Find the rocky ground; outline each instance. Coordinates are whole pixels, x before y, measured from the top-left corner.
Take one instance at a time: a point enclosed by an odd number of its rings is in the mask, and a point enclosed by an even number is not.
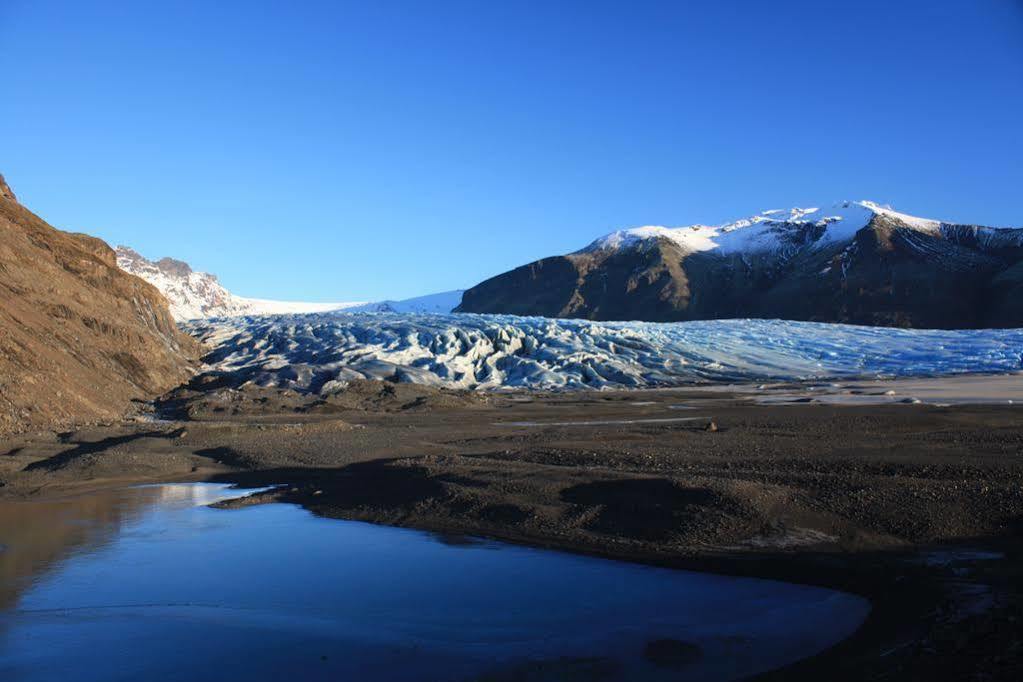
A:
[[[120,426],[18,436],[0,445],[0,495],[13,498],[55,494],[134,481],[226,480],[249,484],[281,484],[274,490],[233,504],[291,501],[322,515],[498,538],[644,562],[826,585],[871,598],[875,609],[860,633],[824,654],[773,675],[779,679],[1018,679],[1023,671],[1023,557],[1020,534],[1023,509],[1023,423],[1018,405],[826,404],[791,400],[762,405],[743,392],[684,390],[559,394],[482,394],[364,381],[329,399],[283,391],[237,389],[208,375],[165,397],[152,412]]]

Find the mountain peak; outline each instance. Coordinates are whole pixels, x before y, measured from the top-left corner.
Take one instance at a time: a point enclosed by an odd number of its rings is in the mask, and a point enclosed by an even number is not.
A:
[[[1023,229],[999,228],[918,218],[874,201],[859,200],[799,208],[767,210],[727,224],[678,227],[647,226],[614,232],[569,255],[546,257],[486,280],[465,291],[458,312],[616,320],[676,321],[731,318],[773,318],[912,327],[949,328],[1019,326],[1022,320]]]
[[[758,214],[730,222],[714,225],[698,224],[680,227],[646,226],[615,231],[596,240],[578,253],[646,247],[658,239],[667,239],[687,253],[714,251],[723,253],[767,251],[783,248],[790,243],[794,231],[802,241],[808,229],[814,232],[813,241],[832,242],[848,240],[859,230],[866,226],[874,216],[879,215],[894,219],[913,229],[931,231],[940,228],[940,221],[921,218],[898,212],[886,205],[866,200],[821,204],[816,207],[799,207],[765,210]]]
[[[18,200],[13,191],[10,187],[6,182],[2,174],[0,174],[0,197],[13,201],[17,203]]]
[[[168,257],[164,257],[155,262],[156,267],[169,275],[179,277],[188,277],[193,271],[189,264],[183,261]],[[215,276],[207,273],[203,273],[215,280]]]
[[[145,280],[157,288],[169,302],[170,312],[177,321],[204,318],[304,312],[326,312],[358,306],[364,302],[336,303],[309,303],[255,299],[238,296],[227,290],[212,273],[194,271],[188,263],[167,257],[152,262],[131,248],[122,245],[116,248],[117,264],[121,269]]]

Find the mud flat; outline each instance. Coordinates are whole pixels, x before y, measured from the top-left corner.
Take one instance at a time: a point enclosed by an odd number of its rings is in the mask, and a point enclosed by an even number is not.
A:
[[[943,406],[977,404],[998,405],[1023,404],[1023,373],[1003,374],[977,374],[955,375],[938,378],[909,378],[861,379],[841,381],[752,384],[720,384],[708,385],[702,389],[710,393],[721,392],[742,396],[761,404],[782,404],[796,402],[841,405],[926,404]]]
[[[319,515],[459,534],[467,534],[665,566],[781,580],[844,590],[868,598],[874,609],[859,632],[826,652],[776,673],[778,679],[1018,679],[1021,672],[1021,534],[1023,511],[1023,407],[1006,402],[948,401],[948,387],[929,386],[945,393],[941,403],[833,404],[815,399],[810,386],[787,386],[798,399],[767,404],[752,400],[748,389],[479,395],[370,385],[344,400],[326,401],[283,392],[250,393],[213,388],[178,396],[172,408],[143,421],[70,433],[21,436],[0,446],[0,495],[12,499],[50,497],[135,481],[206,480],[280,486],[230,505],[278,501],[297,503]]]

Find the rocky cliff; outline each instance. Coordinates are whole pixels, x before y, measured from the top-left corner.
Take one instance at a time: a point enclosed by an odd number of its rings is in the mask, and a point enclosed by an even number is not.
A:
[[[117,268],[114,251],[101,240],[86,235],[59,231],[18,203],[13,193],[0,177],[0,433],[37,428],[60,428],[80,423],[115,419],[124,413],[134,400],[144,399],[172,388],[188,376],[199,349],[197,343],[177,328],[163,296],[148,283]]]

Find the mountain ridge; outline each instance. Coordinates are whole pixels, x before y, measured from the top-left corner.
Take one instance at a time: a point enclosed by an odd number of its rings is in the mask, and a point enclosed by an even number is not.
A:
[[[171,313],[177,321],[215,317],[225,317],[262,314],[317,312],[327,312],[363,305],[363,302],[319,303],[280,301],[237,296],[225,288],[213,274],[193,270],[187,262],[168,257],[163,257],[153,262],[129,247],[120,244],[116,249],[117,265],[123,270],[145,280],[157,288],[169,300]]]
[[[0,434],[37,428],[63,428],[83,423],[115,419],[124,414],[134,400],[148,399],[178,384],[189,376],[199,351],[198,343],[176,327],[162,295],[150,284],[118,269],[113,251],[104,241],[88,235],[57,230],[15,200],[8,185],[0,180]]]
[[[235,317],[255,315],[338,312],[409,312],[426,313],[449,312],[461,301],[462,289],[397,300],[319,303],[250,298],[237,295],[226,289],[214,274],[194,271],[187,262],[167,257],[153,261],[148,259],[129,247],[121,245],[116,248],[117,264],[121,269],[145,280],[160,290],[170,303],[171,312],[177,322],[218,317]]]
[[[828,208],[774,210],[722,225],[673,228],[651,226],[613,232],[572,253],[544,258],[490,278],[465,291],[459,312],[498,313],[606,320],[676,321],[737,318],[767,318],[904,327],[954,328],[1023,326],[1023,306],[1011,292],[1023,292],[1023,242],[1023,230],[948,223],[904,214],[872,201],[836,203]]]
[[[0,174],[0,198],[6,199],[15,203],[19,203],[13,191],[7,183],[2,174]]]

